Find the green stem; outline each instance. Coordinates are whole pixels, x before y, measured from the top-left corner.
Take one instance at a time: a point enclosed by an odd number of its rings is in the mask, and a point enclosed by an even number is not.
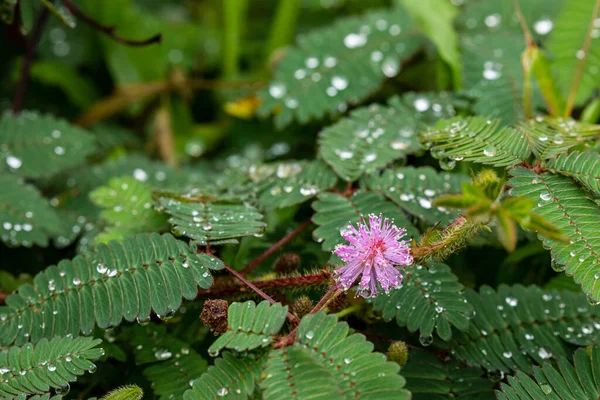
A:
[[[345,308],[337,313],[336,312],[336,317],[339,319],[346,316],[358,311],[361,309],[361,305],[359,304]]]
[[[581,122],[590,123],[596,123],[600,117],[600,98],[596,98],[589,104],[585,107],[581,115],[580,120]]]
[[[224,33],[223,46],[223,73],[225,78],[232,78],[237,76],[239,72],[239,66],[241,34],[242,27],[247,10],[248,0],[223,0]]]
[[[290,43],[293,39],[296,30],[301,0],[282,0],[279,4],[273,23],[272,22],[266,49],[266,64],[269,64],[270,58],[274,51]]]

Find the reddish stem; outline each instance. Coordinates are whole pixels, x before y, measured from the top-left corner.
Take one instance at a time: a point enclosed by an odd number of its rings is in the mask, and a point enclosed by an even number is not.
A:
[[[252,283],[245,278],[241,274],[230,267],[228,265],[224,264],[225,269],[227,270],[247,286],[254,291],[264,299],[270,302],[272,305],[276,303],[276,301],[257,287]],[[288,312],[287,315],[288,320],[293,323],[299,323],[298,319],[295,316]]]
[[[131,46],[143,46],[155,43],[160,43],[162,38],[161,34],[155,35],[145,40],[138,41],[136,40],[131,40],[123,38],[114,33],[115,27],[113,26],[107,26],[100,23],[84,13],[77,6],[73,4],[71,0],[62,0],[63,3],[68,10],[74,15],[97,30],[102,32],[116,41]]]
[[[250,282],[260,289],[279,289],[302,286],[309,286],[321,284],[329,279],[329,273],[324,270],[320,273],[311,275],[289,277],[266,280],[259,280]],[[237,284],[226,286],[219,286],[218,282],[209,289],[198,289],[198,296],[218,296],[235,294],[246,289],[242,286]]]
[[[37,45],[41,37],[44,25],[49,15],[49,9],[44,7],[41,11],[36,22],[32,32],[31,39],[26,44],[26,53],[22,65],[19,81],[13,101],[12,108],[13,114],[18,114],[22,108],[27,88],[28,80],[32,62],[35,55]]]
[[[296,236],[307,227],[312,223],[310,219],[300,225],[281,239],[259,256],[248,264],[241,272],[242,275],[246,275],[256,268],[260,264],[284,245]]]

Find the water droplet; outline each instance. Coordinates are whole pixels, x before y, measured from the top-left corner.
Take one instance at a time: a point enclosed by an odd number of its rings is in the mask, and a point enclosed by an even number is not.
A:
[[[428,110],[430,106],[430,104],[429,100],[423,97],[419,97],[413,101],[413,105],[417,111],[422,112],[424,112]]]
[[[203,230],[206,231],[210,231],[214,228],[213,227],[211,223],[207,221],[202,227]]]
[[[311,330],[309,330],[305,335],[305,336],[307,340],[311,340],[314,336],[314,332]]]
[[[296,109],[297,108],[299,104],[297,99],[293,98],[288,98],[285,100],[285,104],[288,108],[292,109]]]
[[[48,364],[47,367],[47,369],[51,372],[52,372],[56,371],[57,367],[56,366],[52,364]]]
[[[499,63],[492,61],[487,61],[484,63],[484,67],[482,75],[487,80],[495,80],[499,79],[502,75],[502,71],[503,65]]]
[[[65,153],[65,149],[61,146],[56,146],[54,149],[55,154],[60,155],[64,155]]]
[[[49,280],[48,286],[48,290],[50,291],[54,291],[56,288],[55,281],[53,280]]]
[[[553,28],[553,23],[550,19],[546,18],[544,18],[539,20],[534,23],[534,31],[540,35],[547,35]]]
[[[366,154],[363,159],[363,160],[365,163],[369,163],[374,161],[377,159],[377,155],[375,152],[371,152],[371,153]]]
[[[307,68],[313,69],[318,67],[319,63],[319,62],[318,58],[314,57],[310,57],[306,59],[305,64]],[[274,95],[273,97],[275,97]]]
[[[345,364],[349,364],[354,360],[351,358],[344,358],[344,362]]]
[[[530,341],[531,340],[535,339],[534,338],[534,335],[527,333],[525,335],[525,339]]]
[[[286,89],[285,85],[281,83],[274,82],[270,85],[269,89],[269,93],[272,97],[277,99],[281,98],[285,95],[287,90]]]
[[[503,353],[503,357],[508,359],[512,358],[512,353],[510,351],[506,351],[504,352]]]
[[[228,393],[228,389],[224,387],[222,387],[217,391],[217,395],[220,397],[223,397],[227,395]]]
[[[504,372],[500,370],[495,370],[491,371],[488,371],[487,375],[489,380],[493,382],[499,382],[503,380],[505,376]]]
[[[496,148],[492,145],[487,145],[483,150],[483,154],[488,157],[491,157],[495,156],[496,152]]]
[[[389,78],[395,77],[398,74],[400,70],[400,64],[398,60],[394,58],[386,58],[386,60],[382,63],[381,68],[382,71],[385,76]]]
[[[59,396],[63,396],[67,395],[70,390],[70,386],[67,382],[67,384],[61,387],[55,389],[55,394]]]
[[[336,148],[335,152],[341,159],[346,160],[344,159],[349,159],[353,157],[354,153],[350,151],[345,151],[337,149]]]
[[[6,162],[9,167],[13,169],[17,169],[21,167],[22,165],[22,161],[18,158],[14,156],[9,156],[7,157],[6,158]]]
[[[344,37],[344,44],[347,48],[351,49],[364,46],[367,42],[367,38],[366,35],[351,33]]]
[[[581,59],[585,58],[585,51],[581,49],[576,52],[576,58],[581,60]]]
[[[172,357],[172,353],[169,351],[165,349],[159,349],[161,350],[157,350],[154,354],[155,358],[159,360],[166,360]]]
[[[382,61],[383,57],[383,53],[381,51],[377,50],[376,50],[371,53],[371,61],[375,62],[379,62]]]
[[[548,394],[552,393],[552,389],[550,385],[546,384],[542,384],[541,386],[540,384],[540,388],[544,394],[548,395]]]
[[[75,286],[79,286],[81,283],[81,279],[77,277],[73,278],[73,283]]]
[[[145,170],[138,168],[133,171],[133,177],[138,181],[143,182],[147,181],[148,177],[148,175]]]
[[[301,69],[295,70],[294,77],[299,80],[305,78],[307,74],[305,70]]]
[[[485,25],[491,28],[498,26],[501,22],[501,16],[498,14],[492,14],[485,17],[484,21]]]
[[[548,192],[543,192],[538,196],[544,201],[549,201],[552,197],[552,195]]]
[[[219,355],[219,351],[217,350],[210,350],[209,348],[208,353],[211,357],[217,357]]]
[[[419,337],[419,341],[421,344],[421,345],[426,347],[432,344],[433,342],[433,337],[432,335],[428,335],[426,336],[421,336]]]
[[[341,76],[337,76],[336,74],[331,80],[331,85],[336,89],[340,91],[346,89],[348,85],[348,80]]]
[[[538,356],[542,359],[548,359],[552,357],[552,353],[545,348],[544,347],[540,347],[540,348],[538,351]]]
[[[444,170],[449,171],[455,168],[456,164],[456,159],[455,159],[451,157],[441,157],[439,161],[440,168]]]
[[[424,198],[419,197],[418,200],[418,201],[421,206],[422,207],[426,209],[430,209],[432,205],[431,200]]]
[[[506,304],[507,304],[512,307],[513,307],[517,306],[518,302],[518,299],[513,297],[506,297],[505,300]]]
[[[332,56],[329,56],[324,59],[324,65],[329,68],[333,68],[336,64],[337,66],[337,58],[336,58]]]

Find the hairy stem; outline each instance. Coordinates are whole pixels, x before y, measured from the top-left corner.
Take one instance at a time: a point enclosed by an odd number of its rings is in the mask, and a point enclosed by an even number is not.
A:
[[[566,107],[564,113],[565,118],[570,116],[575,103],[575,99],[583,73],[584,68],[589,48],[591,44],[592,37],[591,33],[594,28],[594,23],[600,10],[600,0],[596,0],[584,42],[582,47],[580,50],[583,55],[580,59],[577,66],[569,94]]]
[[[329,281],[329,275],[325,270],[318,274],[279,278],[267,280],[259,280],[251,281],[257,288],[265,290],[272,289],[281,289],[303,287],[319,285],[323,285]],[[243,291],[244,287],[238,284],[229,282],[228,283],[220,285],[218,279],[210,289],[198,289],[198,296],[223,296],[235,294]]]
[[[13,101],[12,108],[13,114],[18,114],[22,108],[28,83],[31,67],[36,50],[37,45],[41,37],[42,31],[49,14],[49,9],[45,7],[41,10],[32,32],[31,38],[26,45],[26,53],[21,68],[20,76]]]
[[[162,35],[158,34],[144,40],[131,40],[123,38],[114,33],[115,27],[104,25],[100,23],[86,14],[74,4],[73,4],[71,0],[62,0],[65,7],[74,15],[81,20],[95,29],[105,34],[117,42],[132,46],[143,46],[161,42]]]
[[[256,268],[259,265],[270,256],[284,245],[296,236],[312,223],[310,219],[301,224],[296,228],[281,239],[259,256],[248,264],[241,272],[242,275],[246,275]]]
[[[232,268],[225,264],[224,266],[226,270],[227,270],[238,279],[255,292],[264,299],[270,302],[272,305],[276,303],[276,301],[257,287],[252,283],[248,281],[245,277]],[[296,324],[299,323],[298,318],[288,312],[287,315],[287,319],[291,322]]]

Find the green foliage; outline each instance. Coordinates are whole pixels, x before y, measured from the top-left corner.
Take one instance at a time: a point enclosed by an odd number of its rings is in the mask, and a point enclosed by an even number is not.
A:
[[[434,329],[443,340],[450,340],[452,336],[452,326],[459,330],[464,331],[469,327],[469,318],[473,311],[472,306],[467,301],[463,293],[464,286],[458,282],[458,278],[452,273],[449,267],[443,264],[433,264],[426,268],[421,265],[406,268],[403,272],[403,286],[387,295],[380,295],[373,302],[374,309],[381,312],[385,319],[394,318],[399,326],[406,326],[410,332],[419,331],[421,343],[431,342]]]
[[[540,174],[523,168],[517,168],[510,171],[512,178],[508,183],[512,188],[511,194],[525,197],[537,203],[536,213],[550,221],[566,235],[570,240],[566,242],[548,238],[544,239],[544,246],[551,250],[553,267],[560,271],[564,270],[566,274],[573,277],[574,281],[582,286],[582,290],[594,301],[600,301],[600,283],[598,279],[600,275],[600,234],[594,222],[600,220],[600,211],[597,204],[589,198],[583,190],[569,178],[545,172]]]
[[[448,194],[460,192],[461,183],[467,180],[466,176],[459,174],[440,173],[429,167],[406,167],[394,169],[388,169],[381,174],[373,174],[366,181],[367,187],[384,195],[410,214],[415,216],[431,225],[438,223],[446,224],[456,217],[456,213],[442,207],[436,207],[433,202],[437,197]]]
[[[365,173],[370,174],[395,160],[420,151],[421,147],[415,134],[429,123],[441,118],[445,118],[455,115],[456,111],[455,107],[463,104],[456,98],[446,93],[425,95],[410,93],[401,97],[389,98],[387,107],[374,104],[351,112],[350,116],[323,130],[319,137],[319,154],[334,170],[339,176],[348,181],[356,180]]]
[[[593,399],[600,397],[600,390],[597,386],[599,375],[598,366],[600,355],[600,347],[594,346],[590,349],[578,349],[574,355],[574,363],[570,363],[566,358],[560,358],[555,366],[546,361],[541,367],[533,367],[533,378],[522,372],[517,372],[515,376],[508,378],[508,384],[501,384],[502,392],[497,392],[497,399],[502,400],[515,400],[537,398],[570,399],[584,398]]]
[[[354,224],[361,221],[361,215],[365,217],[369,214],[381,214],[391,219],[394,219],[396,224],[406,228],[409,235],[417,235],[418,231],[413,227],[402,212],[392,203],[388,201],[382,196],[374,192],[361,191],[353,193],[349,198],[333,193],[322,193],[318,196],[318,200],[311,205],[316,212],[311,221],[320,226],[313,233],[314,238],[321,243],[324,250],[333,250],[336,245],[343,242],[344,239],[340,236],[340,231],[345,229],[350,224]]]
[[[349,326],[345,323],[338,323],[335,317],[321,312],[303,317],[295,336],[296,340],[293,345],[280,350],[275,350],[270,353],[265,370],[266,378],[261,384],[266,399],[297,396],[297,398],[336,396],[336,398],[385,399],[410,399],[410,394],[402,389],[405,383],[404,378],[397,374],[399,369],[397,364],[387,361],[383,355],[372,352],[374,346],[365,340],[364,335],[356,334],[349,335]]]
[[[328,166],[322,162],[318,161],[281,163],[271,168],[266,166],[256,173],[269,174],[264,189],[261,190],[258,196],[258,202],[262,208],[269,209],[286,207],[304,202],[309,200],[319,193],[335,186],[337,179],[335,175]]]
[[[578,152],[576,151],[569,154],[565,153],[556,158],[551,159],[547,162],[547,166],[552,172],[562,174],[573,178],[585,186],[591,191],[600,194],[600,154],[593,152]]]
[[[60,221],[56,212],[53,208],[34,186],[24,183],[22,179],[11,175],[0,176],[0,220],[2,224],[0,231],[0,236],[3,242],[16,246],[20,245],[28,247],[34,245],[47,246],[49,238],[57,234]]]
[[[143,397],[143,393],[142,389],[135,385],[128,385],[119,388],[112,391],[102,398],[102,400],[141,400]]]
[[[466,332],[455,331],[450,347],[452,354],[474,366],[481,366],[490,371],[530,371],[532,366],[552,358],[569,356],[572,345],[583,346],[595,343],[600,339],[600,309],[587,304],[585,295],[568,291],[544,291],[535,286],[527,287],[519,285],[512,286],[500,285],[496,291],[487,286],[482,286],[479,294],[469,288],[465,293],[467,301],[473,306],[475,313]]]
[[[213,281],[208,269],[217,270],[223,268],[222,261],[205,254],[194,254],[186,244],[175,239],[170,235],[150,234],[126,238],[121,244],[115,241],[98,245],[95,251],[75,257],[72,261],[63,260],[56,266],[51,266],[35,276],[33,285],[23,284],[18,291],[7,298],[5,307],[0,307],[0,342],[4,347],[14,342],[19,345],[30,341],[34,343],[43,338],[52,338],[56,336],[84,334],[89,335],[96,324],[102,328],[116,326],[123,319],[130,321],[147,321],[152,311],[162,317],[172,315],[181,305],[182,298],[195,299],[198,287],[209,288]]]
[[[42,394],[49,392],[51,388],[59,389],[65,386],[87,371],[93,372],[96,367],[90,360],[96,359],[103,355],[103,350],[96,347],[102,340],[89,338],[56,337],[50,341],[43,339],[35,345],[28,343],[21,347],[13,346],[0,352],[0,369],[2,377],[0,384],[0,395],[4,398],[13,398],[23,394]]]
[[[423,351],[411,351],[407,365],[401,371],[407,381],[406,388],[411,391],[413,400],[444,400],[448,398],[466,400],[482,400],[494,398],[492,390],[494,384],[491,380],[481,376],[482,372],[479,368],[466,367],[453,359],[441,361],[431,354]]]
[[[95,238],[95,243],[107,243],[111,240],[119,241],[126,237],[141,233],[163,230],[166,224],[166,217],[154,210],[153,205],[152,191],[147,184],[139,181],[132,177],[112,178],[106,186],[101,186],[90,193],[90,198],[95,204],[103,209],[99,216],[110,226]]]
[[[172,197],[160,197],[159,206],[170,215],[169,222],[173,227],[175,234],[187,236],[201,244],[212,243],[210,244],[237,243],[235,238],[254,235],[260,235],[266,224],[260,220],[264,217],[253,206],[247,203],[241,204],[235,201],[223,200],[210,196],[196,195]]]
[[[201,376],[207,370],[207,362],[186,342],[168,333],[165,325],[152,324],[145,326],[136,325],[127,328],[119,337],[127,340],[134,350],[136,365],[150,365],[143,370],[144,374],[152,384],[153,392],[162,399],[167,399],[175,397],[181,397],[190,386],[191,381]]]
[[[470,117],[468,118],[456,118],[445,121],[440,121],[435,128],[421,134],[421,140],[426,146],[431,148],[431,154],[441,159],[440,164],[446,162],[467,161],[502,167],[508,167],[526,160],[530,153],[529,147],[525,136],[512,128],[503,128],[499,130],[499,121],[478,117]]]
[[[257,305],[252,301],[241,303],[233,302],[228,309],[228,324],[227,331],[214,342],[209,349],[209,353],[218,353],[224,348],[233,349],[240,352],[268,346],[282,327],[285,321],[288,308],[278,303],[270,305],[269,301],[265,300]]]
[[[600,65],[600,42],[592,38],[587,53],[582,51],[587,36],[589,35],[593,38],[597,37],[597,24],[593,19],[599,16],[593,17],[593,12],[595,5],[595,1],[577,0],[565,1],[556,22],[551,39],[548,42],[548,49],[554,56],[553,66],[559,83],[565,96],[569,93],[573,83],[571,78],[581,72],[581,81],[575,102],[579,104],[589,97],[600,84],[598,73]],[[582,57],[586,57],[585,65],[580,65]]]
[[[184,400],[218,399],[227,395],[236,399],[246,399],[254,393],[257,383],[261,378],[261,371],[265,361],[264,357],[256,359],[249,357],[238,358],[226,351],[221,358],[216,359],[214,365],[209,367],[207,371],[199,378],[193,381],[191,388],[184,393]]]
[[[66,121],[49,116],[27,111],[20,114],[16,117],[7,112],[0,117],[0,141],[3,145],[0,151],[0,158],[4,160],[0,165],[0,171],[8,171],[27,178],[36,178],[47,177],[61,171],[75,166],[83,162],[95,149],[95,140],[91,134],[80,128],[70,125]]]
[[[298,38],[298,46],[290,49],[279,63],[268,89],[261,91],[259,95],[262,101],[260,112],[264,115],[276,110],[275,123],[281,127],[287,125],[294,119],[304,122],[330,114],[344,112],[349,104],[355,104],[374,92],[384,79],[396,76],[401,69],[401,64],[412,56],[421,47],[422,39],[406,11],[400,8],[391,10],[371,12],[359,17],[351,17],[337,21],[334,25],[317,30]]]

